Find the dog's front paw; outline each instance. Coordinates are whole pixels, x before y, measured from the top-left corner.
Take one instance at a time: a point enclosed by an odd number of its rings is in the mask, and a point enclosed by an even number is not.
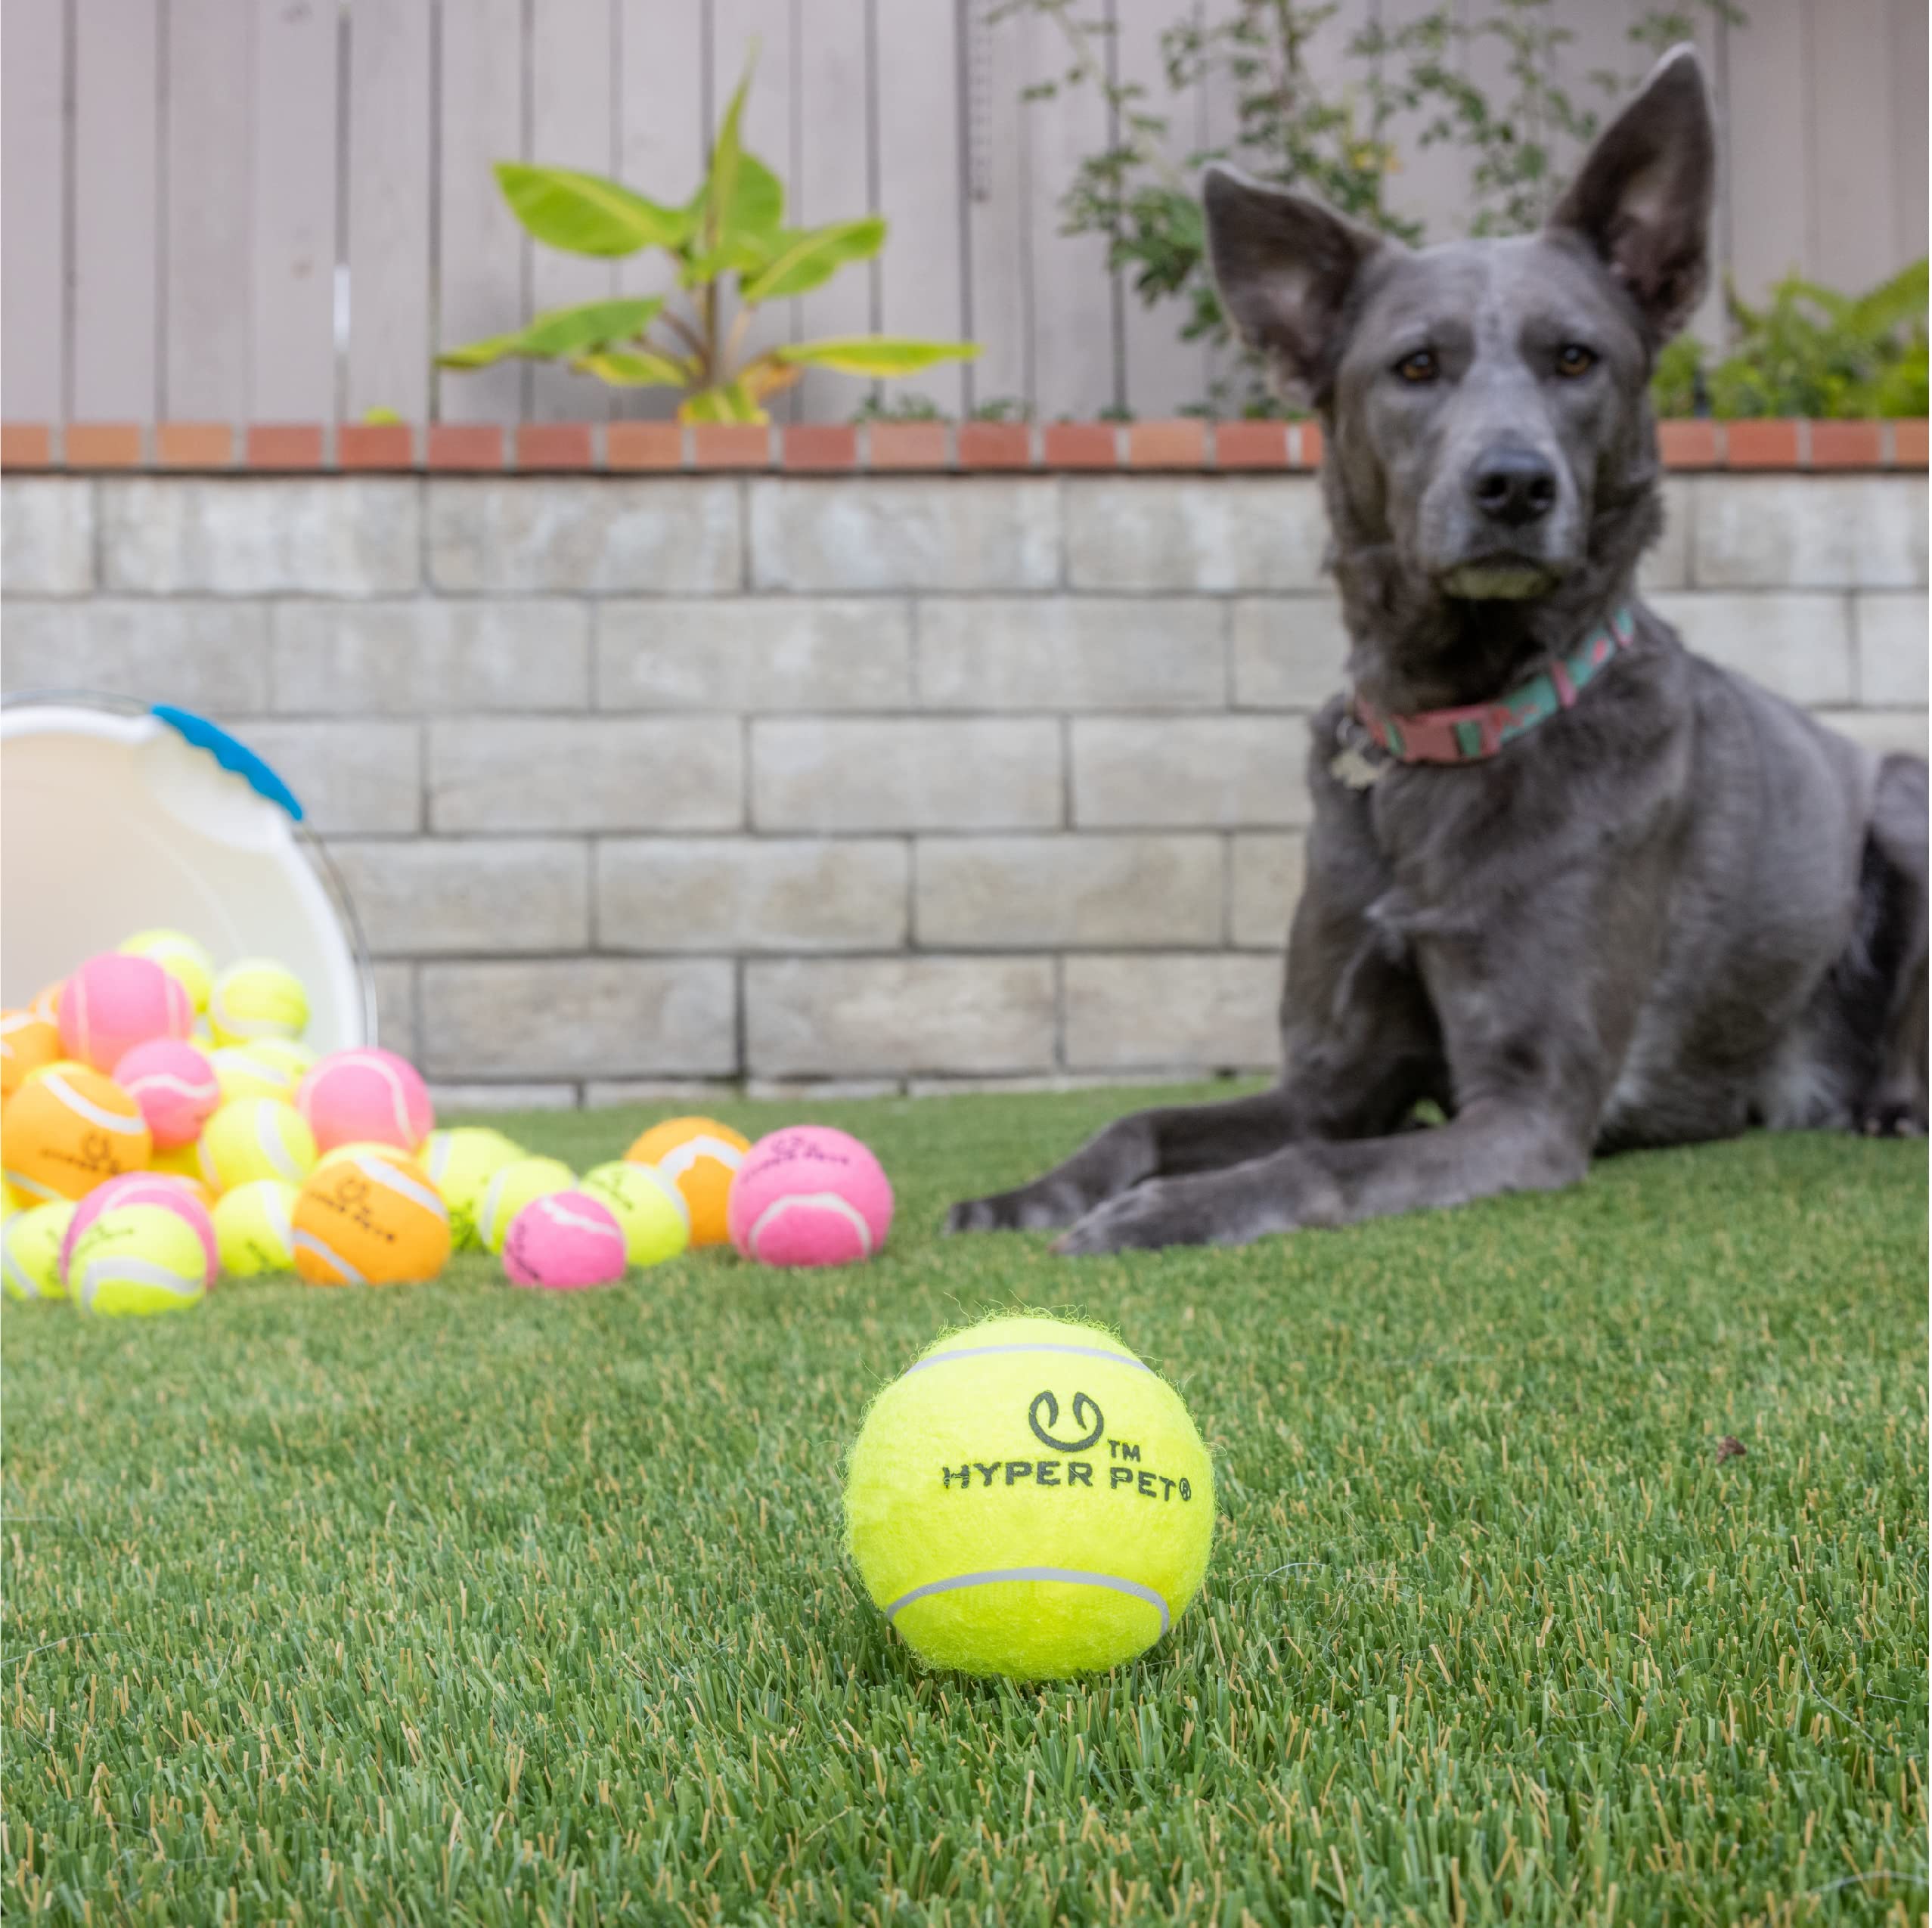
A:
[[[1037,1185],[955,1204],[948,1213],[944,1228],[948,1234],[988,1231],[1053,1229],[1071,1225],[1080,1216],[1079,1205]]]
[[[1220,1232],[1200,1207],[1197,1189],[1185,1181],[1150,1180],[1088,1212],[1054,1242],[1052,1250],[1062,1255],[1086,1256],[1131,1250],[1217,1242]]]

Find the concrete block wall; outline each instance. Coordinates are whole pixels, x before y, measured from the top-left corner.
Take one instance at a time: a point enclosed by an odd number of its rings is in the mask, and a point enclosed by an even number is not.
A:
[[[384,1034],[451,1094],[570,1104],[724,1083],[923,1089],[1261,1068],[1273,1062],[1280,947],[1301,873],[1305,714],[1341,683],[1344,639],[1322,566],[1326,532],[1310,476],[1037,474],[895,476],[9,476],[4,488],[4,683],[163,698],[216,715],[283,771],[340,862],[379,962]],[[1926,478],[1905,473],[1673,475],[1668,535],[1646,565],[1646,592],[1694,647],[1766,681],[1875,745],[1924,748],[1927,698]]]

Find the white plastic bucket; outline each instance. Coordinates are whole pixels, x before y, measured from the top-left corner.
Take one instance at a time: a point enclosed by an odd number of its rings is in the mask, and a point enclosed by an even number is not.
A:
[[[301,828],[302,807],[272,769],[224,730],[171,705],[141,706],[93,696],[33,695],[0,705],[0,1006],[17,1009],[82,959],[149,927],[179,928],[201,942],[220,966],[243,956],[271,957],[290,968],[306,986],[312,1012],[305,1040],[320,1053],[375,1043],[374,980],[352,910],[320,845]]]

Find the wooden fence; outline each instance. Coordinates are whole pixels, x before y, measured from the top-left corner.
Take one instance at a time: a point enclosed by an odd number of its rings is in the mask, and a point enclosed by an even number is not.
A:
[[[978,339],[982,358],[912,384],[951,413],[1009,397],[1049,418],[1120,408],[1161,415],[1202,398],[1208,358],[1177,339],[1177,308],[1144,309],[1107,270],[1099,242],[1062,235],[1059,203],[1076,160],[1106,140],[1107,110],[1090,88],[1027,104],[1022,88],[1067,64],[1058,29],[1034,16],[988,22],[988,0],[5,0],[0,6],[0,407],[11,420],[327,420],[386,407],[411,420],[590,417],[662,411],[662,398],[611,396],[588,380],[545,368],[437,374],[434,349],[514,326],[533,310],[654,284],[655,264],[585,262],[531,248],[499,203],[489,163],[513,156],[616,173],[648,193],[681,197],[696,178],[713,122],[754,42],[761,51],[746,135],[788,180],[795,218],[813,222],[876,209],[892,223],[882,258],[788,305],[771,324],[797,336],[870,329]],[[1794,266],[1838,287],[1861,287],[1926,250],[1926,0],[1743,0],[1748,25],[1702,29],[1726,133],[1717,240],[1725,262],[1747,292]],[[1118,70],[1161,95],[1159,33],[1191,0],[1081,0],[1080,13],[1112,17]],[[1626,36],[1645,0],[1565,0],[1573,74],[1640,64]],[[1439,235],[1455,231],[1464,182],[1445,150],[1410,150],[1395,194]],[[1316,60],[1334,64],[1357,26],[1423,11],[1429,0],[1347,0],[1323,31]],[[863,395],[853,381],[817,373],[784,404],[797,417],[845,418]],[[1224,138],[1230,104],[1206,94],[1172,104],[1180,146]]]

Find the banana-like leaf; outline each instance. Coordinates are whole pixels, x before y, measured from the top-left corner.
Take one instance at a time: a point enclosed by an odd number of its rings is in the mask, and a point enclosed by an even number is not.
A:
[[[779,346],[770,352],[780,362],[817,365],[864,377],[888,378],[913,373],[941,361],[974,358],[981,352],[977,343],[944,343],[880,336],[859,336]]]
[[[727,234],[716,247],[685,261],[679,272],[679,286],[685,290],[700,287],[728,272],[749,277],[761,271],[768,258],[775,237],[764,237],[741,231]]]
[[[681,421],[698,423],[763,423],[769,420],[742,380],[702,390],[688,397],[681,406],[678,415]]]
[[[752,303],[802,294],[820,286],[845,265],[876,256],[885,237],[886,224],[882,218],[874,216],[831,224],[813,229],[782,231],[777,237],[777,246],[764,264],[743,284],[742,299]]]
[[[688,238],[692,224],[690,210],[660,206],[604,177],[562,169],[503,161],[494,170],[507,203],[523,228],[538,240],[566,251],[595,256],[622,256],[650,245],[678,248]]]
[[[802,380],[805,370],[802,367],[780,364],[762,357],[745,368],[740,379],[744,389],[753,399],[761,403],[767,397],[791,387]]]
[[[734,189],[725,209],[723,229],[727,234],[769,237],[775,235],[783,221],[785,204],[784,186],[776,172],[752,153],[740,152]]]
[[[540,314],[522,330],[485,339],[447,351],[438,358],[441,365],[454,368],[478,368],[511,356],[544,359],[569,355],[611,342],[625,340],[643,333],[663,306],[665,299],[660,298],[611,299],[586,303]]]
[[[572,365],[613,386],[665,386],[682,388],[687,386],[695,371],[696,364],[690,360],[681,361],[650,351],[606,349],[581,356]]]

